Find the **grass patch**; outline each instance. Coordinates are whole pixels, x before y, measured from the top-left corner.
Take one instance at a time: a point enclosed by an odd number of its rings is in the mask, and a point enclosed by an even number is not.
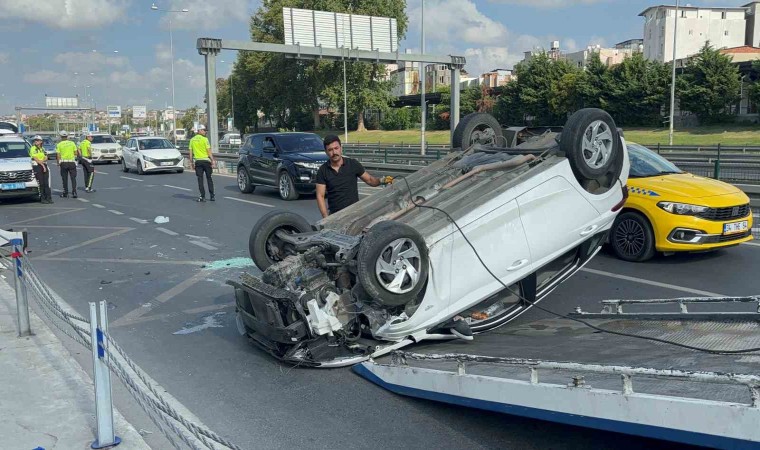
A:
[[[723,125],[674,130],[674,145],[697,145],[712,146],[717,144],[735,146],[760,146],[760,126],[756,125]],[[350,131],[348,135],[348,142],[370,144],[374,143],[387,144],[410,144],[419,145],[420,139],[420,130],[403,130],[393,131],[371,130],[362,132]],[[655,145],[659,143],[667,146],[669,130],[665,128],[624,128],[625,139],[644,145]],[[432,145],[440,144],[445,145],[449,144],[450,135],[448,130],[426,131],[426,141]],[[340,131],[320,131],[316,132],[322,136],[332,133],[337,134],[343,139],[344,134]]]

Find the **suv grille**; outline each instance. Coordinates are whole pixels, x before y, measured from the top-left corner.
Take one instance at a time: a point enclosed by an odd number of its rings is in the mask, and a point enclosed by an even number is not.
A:
[[[6,183],[27,182],[32,181],[33,177],[33,172],[30,170],[20,170],[22,171],[4,172],[0,172],[0,183]]]
[[[742,218],[747,216],[750,211],[750,204],[746,204],[737,206],[720,208],[711,208],[704,212],[696,216],[707,220],[718,221],[724,221]]]

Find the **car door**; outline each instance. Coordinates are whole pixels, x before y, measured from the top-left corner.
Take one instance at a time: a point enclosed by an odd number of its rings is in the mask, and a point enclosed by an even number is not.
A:
[[[258,134],[251,137],[251,143],[246,160],[246,166],[248,167],[252,182],[255,184],[264,184],[266,179],[262,169],[262,164],[263,152],[262,148],[264,137],[264,135]]]
[[[561,176],[555,176],[525,193],[517,198],[522,222],[525,230],[533,261],[537,268],[572,248],[598,231],[599,213],[574,186],[578,183],[571,182]]]
[[[126,144],[124,148],[123,155],[124,160],[127,167],[134,167],[134,158],[132,150],[136,143],[135,139],[129,139]]]
[[[280,161],[279,152],[276,142],[273,136],[267,134],[264,138],[262,145],[262,158],[259,159],[262,178],[266,184],[273,186],[277,185],[276,179],[277,175],[276,171]]]

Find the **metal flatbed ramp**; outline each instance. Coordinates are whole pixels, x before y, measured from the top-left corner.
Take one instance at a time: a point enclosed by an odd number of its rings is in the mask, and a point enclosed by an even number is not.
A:
[[[473,342],[455,341],[419,345],[406,352],[355,366],[353,370],[371,381],[395,393],[544,420],[715,448],[760,448],[760,375],[760,354],[712,354],[684,349],[634,338],[599,333],[578,323],[562,319],[552,319],[505,327],[477,336]],[[638,320],[626,317],[622,319],[588,321],[603,328],[672,339],[682,343],[723,350],[756,347],[760,338],[760,326],[757,321]]]

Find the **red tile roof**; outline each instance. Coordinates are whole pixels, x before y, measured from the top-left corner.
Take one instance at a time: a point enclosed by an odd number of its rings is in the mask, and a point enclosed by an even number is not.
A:
[[[725,54],[728,53],[736,54],[743,53],[760,53],[760,47],[742,46],[739,47],[721,49],[720,52]]]

